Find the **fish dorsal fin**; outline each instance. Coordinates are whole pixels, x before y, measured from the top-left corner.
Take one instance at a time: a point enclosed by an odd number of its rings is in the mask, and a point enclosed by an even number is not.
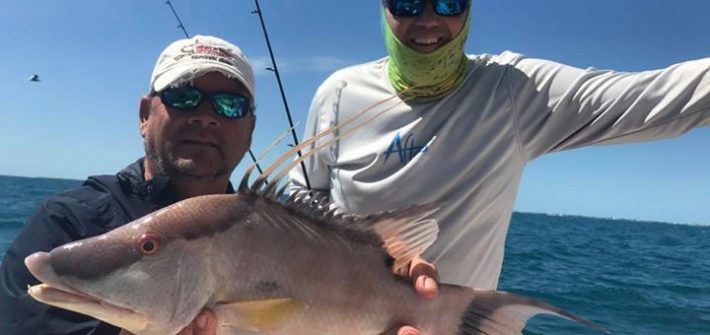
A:
[[[304,308],[304,304],[298,300],[286,298],[249,301],[219,304],[212,308],[217,315],[220,323],[219,327],[237,328],[249,331],[259,332],[278,329],[282,323],[293,317],[296,313]]]
[[[251,186],[251,190],[263,194],[270,194],[277,197],[281,195],[273,193],[281,181],[291,169],[324,148],[329,146],[339,140],[347,137],[357,132],[357,130],[366,126],[388,111],[405,102],[413,97],[403,97],[398,94],[395,94],[380,100],[372,104],[368,107],[356,113],[340,123],[322,131],[292,148],[281,156],[260,174]],[[290,158],[296,154],[298,154],[298,158],[283,168],[275,177],[270,179],[271,174]],[[333,134],[334,137],[311,149],[308,153],[302,154],[301,150],[309,146],[314,145],[322,138]],[[358,124],[359,119],[372,110],[381,105],[384,105],[388,107],[378,111],[373,115]],[[249,176],[246,173],[242,180],[243,185],[247,185]],[[269,183],[267,190],[261,190],[262,185]],[[394,100],[394,102],[388,106],[387,102]],[[342,130],[342,134],[334,135]],[[404,93],[410,89],[399,93]],[[242,186],[239,191],[243,191]],[[394,99],[398,97],[402,99]],[[348,127],[346,131],[344,127]],[[251,168],[247,171],[251,172]]]
[[[306,147],[316,143],[319,139],[334,133],[347,126],[351,126],[361,117],[373,109],[397,97],[396,94],[376,102],[368,107],[358,112],[346,120],[334,126],[324,130],[299,144],[281,156],[259,176],[252,187],[253,190],[258,190],[264,181],[268,179],[271,174],[283,163],[295,154]],[[303,155],[299,154],[300,157],[283,169],[281,173],[272,181],[278,182],[292,167],[298,164],[303,160],[317,152],[324,147],[336,141],[336,139],[347,137],[352,134],[358,129],[368,124],[374,120],[379,116],[390,110],[396,106],[404,102],[406,100],[399,100],[393,105],[385,109],[378,112],[373,116],[363,122],[354,126],[344,134],[339,135],[322,145],[315,148],[308,154]]]
[[[394,270],[398,269],[409,264],[412,259],[422,254],[436,239],[439,231],[437,222],[429,216],[439,209],[440,204],[436,203],[412,206],[395,210],[366,215],[348,214],[339,214],[336,208],[329,203],[326,195],[313,197],[302,194],[298,195],[294,194],[286,200],[285,205],[286,211],[282,213],[265,208],[259,212],[264,219],[284,229],[299,231],[308,238],[318,239],[326,243],[349,243],[364,244],[382,248],[394,259]],[[329,234],[335,234],[337,238],[321,238]],[[262,198],[265,202],[272,201],[267,198]]]

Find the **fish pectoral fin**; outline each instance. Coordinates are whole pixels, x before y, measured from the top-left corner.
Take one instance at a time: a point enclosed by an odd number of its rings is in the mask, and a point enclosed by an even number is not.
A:
[[[296,313],[304,308],[304,304],[298,300],[287,298],[281,298],[277,299],[261,300],[239,302],[220,304],[213,308],[218,317],[222,326],[238,328],[251,331],[260,331],[277,329],[282,323],[290,318]]]

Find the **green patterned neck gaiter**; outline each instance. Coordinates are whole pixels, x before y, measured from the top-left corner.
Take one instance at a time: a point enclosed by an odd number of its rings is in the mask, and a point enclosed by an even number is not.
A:
[[[463,81],[467,60],[463,49],[467,38],[470,24],[470,6],[465,25],[456,37],[435,51],[428,53],[421,53],[401,43],[393,33],[387,21],[383,7],[382,16],[386,45],[389,53],[388,70],[389,79],[398,93],[406,97],[433,99],[443,96],[457,87]]]

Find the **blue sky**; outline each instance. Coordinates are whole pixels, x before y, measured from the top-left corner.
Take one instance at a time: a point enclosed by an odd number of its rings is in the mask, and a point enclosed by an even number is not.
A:
[[[95,1],[5,0],[0,6],[0,60],[3,76],[0,86],[0,174],[81,179],[92,174],[113,173],[142,155],[142,142],[137,129],[139,97],[146,92],[151,71],[158,53],[173,40],[183,35],[164,0]],[[661,68],[677,62],[710,56],[710,0],[605,0],[583,1],[555,0],[474,0],[471,31],[466,50],[470,53],[498,53],[506,49],[577,66],[633,71]],[[529,164],[521,186],[515,210],[689,223],[710,224],[710,129],[704,128],[675,139],[641,144],[590,148],[549,155]],[[311,97],[322,80],[336,68],[385,56],[379,17],[379,0],[333,1],[261,0],[261,4],[291,110],[301,135]],[[237,43],[251,59],[257,72],[258,120],[253,149],[257,153],[288,127],[274,74],[263,69],[271,64],[252,0],[172,0],[189,33],[217,35]],[[35,72],[42,78],[40,84],[26,81]],[[240,165],[233,178],[238,179],[246,164]],[[273,151],[281,152],[287,149],[285,142]]]

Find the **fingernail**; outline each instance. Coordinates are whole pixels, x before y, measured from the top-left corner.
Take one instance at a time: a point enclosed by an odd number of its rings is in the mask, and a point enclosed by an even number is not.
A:
[[[426,288],[427,282],[427,277],[424,275],[419,275],[421,276],[417,277],[417,284],[424,288]]]
[[[418,331],[411,327],[407,326],[399,329],[398,334],[399,335],[420,335]]]
[[[437,286],[435,281],[433,279],[426,277],[424,280],[424,287],[427,289],[436,289]]]
[[[201,329],[205,327],[207,323],[207,317],[204,315],[200,315],[197,320],[197,327]]]

